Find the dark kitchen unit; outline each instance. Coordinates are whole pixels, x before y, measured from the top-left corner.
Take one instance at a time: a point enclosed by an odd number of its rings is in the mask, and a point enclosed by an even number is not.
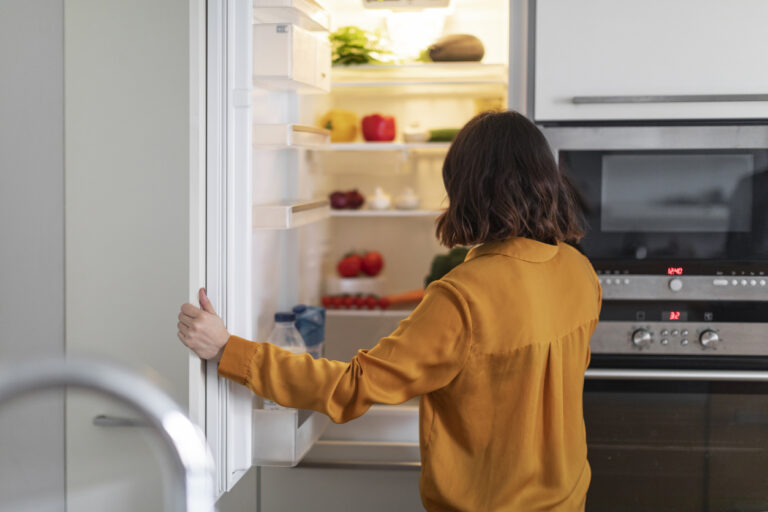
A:
[[[591,342],[592,361],[586,376],[584,410],[593,476],[587,503],[588,511],[701,511],[724,512],[768,510],[768,125],[692,125],[650,126],[547,126],[543,129],[561,166],[578,191],[588,230],[579,247],[593,263],[604,289],[601,320]]]

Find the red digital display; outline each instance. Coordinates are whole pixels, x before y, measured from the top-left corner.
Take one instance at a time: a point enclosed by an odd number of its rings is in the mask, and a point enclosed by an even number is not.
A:
[[[683,267],[668,267],[667,271],[668,275],[683,275]]]
[[[676,311],[661,311],[661,321],[675,321],[684,322],[688,321],[688,312],[684,310],[680,310]]]

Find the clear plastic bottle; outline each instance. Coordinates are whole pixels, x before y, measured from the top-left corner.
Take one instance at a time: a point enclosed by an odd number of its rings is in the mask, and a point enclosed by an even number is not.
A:
[[[308,351],[301,335],[295,326],[296,315],[291,312],[280,312],[275,314],[275,326],[267,341],[279,347],[297,354],[304,353]],[[264,399],[264,409],[277,410],[286,409],[270,400]]]

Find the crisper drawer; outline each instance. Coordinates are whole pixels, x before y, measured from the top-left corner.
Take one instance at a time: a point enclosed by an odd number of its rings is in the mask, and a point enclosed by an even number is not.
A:
[[[535,25],[535,120],[542,121],[728,119],[768,118],[768,66],[764,66],[768,35],[764,26],[768,16],[768,2],[760,0],[741,0],[735,3],[716,0],[540,0],[536,2]]]
[[[330,90],[330,76],[331,56],[330,45],[326,32],[311,32],[293,24],[267,23],[253,25],[253,62],[254,84],[271,89],[299,90],[309,92],[326,92]]]

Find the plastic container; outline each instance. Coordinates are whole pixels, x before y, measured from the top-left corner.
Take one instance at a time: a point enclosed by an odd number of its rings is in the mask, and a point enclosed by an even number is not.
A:
[[[325,318],[325,308],[300,304],[294,307],[293,311],[296,316],[295,325],[305,343],[307,352],[311,354],[316,360],[324,356]]]
[[[307,352],[307,347],[301,335],[295,325],[296,315],[291,312],[279,312],[275,314],[275,326],[267,341],[286,350],[299,354]],[[266,398],[264,401],[264,409],[273,410],[287,409]]]

